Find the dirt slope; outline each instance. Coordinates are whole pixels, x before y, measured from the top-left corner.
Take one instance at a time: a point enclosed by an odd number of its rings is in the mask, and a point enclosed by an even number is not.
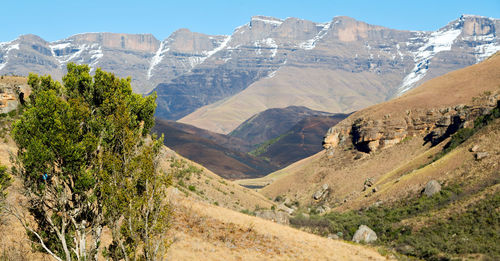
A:
[[[174,242],[168,254],[169,259],[175,260],[305,260],[386,260],[376,250],[366,247],[320,237],[269,221],[239,213],[223,208],[194,201],[189,198],[175,199],[175,209],[178,214],[174,221],[174,231],[172,231]]]

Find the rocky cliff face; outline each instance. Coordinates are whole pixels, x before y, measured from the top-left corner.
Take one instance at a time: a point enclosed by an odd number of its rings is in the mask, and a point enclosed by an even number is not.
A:
[[[353,145],[356,150],[363,152],[368,153],[389,147],[400,142],[408,137],[423,136],[425,142],[430,142],[434,145],[449,137],[460,129],[466,127],[470,128],[474,127],[474,120],[480,116],[488,114],[493,109],[500,106],[500,96],[497,92],[490,95],[481,97],[475,100],[475,104],[461,105],[431,109],[414,109],[405,111],[403,114],[397,114],[394,116],[387,114],[382,118],[365,117],[353,117],[329,129],[324,138],[323,146],[330,154],[334,153],[335,148],[340,147]]]
[[[0,114],[5,114],[17,109],[17,108],[20,103],[25,101],[28,97],[31,92],[24,77],[6,76],[2,76],[0,79]]]
[[[479,62],[500,49],[500,45],[496,33],[500,27],[499,20],[475,16],[463,16],[444,27],[434,32],[401,31],[368,24],[348,17],[336,17],[328,23],[309,23],[296,19],[266,21],[266,26],[249,28],[253,23],[237,29],[232,37],[261,37],[238,47],[238,52],[233,51],[232,60],[242,59],[234,55],[245,51],[248,58],[253,42],[254,50],[270,60],[278,63],[279,68],[274,71],[271,62],[266,62],[262,70],[269,73],[267,77],[249,77],[245,82],[239,81],[243,86],[252,83],[236,95],[223,93],[216,98],[219,102],[205,106],[184,118],[180,121],[217,132],[228,133],[251,115],[270,108],[281,108],[293,105],[301,105],[318,110],[333,112],[351,112],[398,96],[417,86],[424,81]],[[172,87],[165,85],[157,88],[158,92],[163,88],[167,89]],[[241,68],[233,68],[235,75]],[[220,119],[220,114],[227,114],[224,119]],[[275,43],[278,47],[272,47],[270,43]],[[207,99],[199,103],[211,102]],[[272,31],[264,33],[263,29]],[[227,46],[233,46],[230,41]]]
[[[10,42],[0,43],[0,74],[11,74],[26,75],[30,72],[53,75],[56,79],[62,77],[67,62],[86,63],[94,70],[98,67],[115,73],[121,77],[132,76],[134,91],[146,94],[153,89],[158,92],[158,116],[170,119],[178,119],[203,106],[227,99],[242,91],[263,81],[270,82],[267,94],[275,94],[273,87],[286,80],[290,89],[296,89],[301,91],[281,101],[278,94],[270,101],[260,101],[268,108],[279,106],[300,105],[301,97],[309,97],[320,104],[313,109],[327,109],[331,112],[344,112],[382,101],[405,92],[423,81],[453,70],[477,63],[500,49],[497,32],[500,28],[500,23],[498,19],[475,16],[463,16],[435,32],[400,31],[364,23],[348,17],[336,17],[327,23],[319,23],[293,18],[283,20],[270,17],[255,16],[246,24],[236,28],[231,36],[211,36],[180,29],[163,41],[159,41],[151,35],[139,35],[104,33],[84,33],[54,42],[48,42],[34,35],[24,35]],[[342,75],[348,75],[337,83],[322,77],[321,82],[326,81],[324,98],[318,99],[308,85],[307,75],[283,74],[297,68],[303,70],[312,70],[309,77],[318,78],[313,72],[323,70],[318,74],[338,78]],[[250,116],[259,111],[251,111]]]

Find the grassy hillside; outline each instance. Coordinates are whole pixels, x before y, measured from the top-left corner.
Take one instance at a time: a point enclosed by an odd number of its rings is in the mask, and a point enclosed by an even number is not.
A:
[[[331,127],[335,125],[346,117],[346,114],[337,114],[333,116],[313,116],[305,118],[297,123],[285,133],[276,138],[265,143],[260,147],[256,149],[259,153],[255,155],[263,158],[270,159],[273,163],[281,168],[285,167],[297,161],[308,157],[322,150],[322,142],[324,133]]]
[[[386,100],[389,95],[389,86],[398,86],[401,76],[395,73],[381,75],[369,72],[357,72],[349,73],[345,71],[326,68],[288,66],[280,69],[273,78],[265,78],[256,82],[234,96],[200,108],[178,121],[216,132],[223,133],[228,133],[253,115],[271,108],[283,108],[291,105],[307,107],[314,110],[336,113],[349,113]],[[343,50],[334,50],[341,52]]]
[[[246,153],[250,146],[243,140],[225,135],[214,133],[184,124],[168,121],[158,120],[152,132],[164,134],[166,138],[164,144],[183,156],[201,164],[222,177],[229,179],[259,177],[274,171],[278,167],[267,161],[253,156]]]
[[[324,112],[311,110],[303,106],[290,106],[285,108],[275,108],[269,109],[254,115],[239,125],[239,126],[229,133],[230,136],[237,137],[255,145],[260,144],[277,137],[290,130],[294,125],[307,118],[315,116],[332,116],[332,114]],[[338,115],[339,119],[343,115]]]
[[[409,135],[397,143],[365,153],[360,151],[350,142],[344,142],[331,150],[317,155],[261,179],[272,182],[259,191],[267,196],[279,200],[287,199],[299,206],[298,214],[290,223],[305,230],[322,235],[337,234],[340,238],[351,239],[359,225],[364,224],[374,229],[379,238],[376,244],[409,256],[434,260],[445,260],[457,258],[495,260],[500,257],[500,248],[496,245],[500,238],[499,208],[500,182],[500,118],[500,55],[496,54],[484,62],[443,76],[430,81],[397,99],[356,112],[334,128],[343,127],[347,130],[361,117],[373,123],[372,128],[361,134],[377,138],[391,120],[400,117],[406,117],[409,113],[420,112],[417,116],[422,123],[422,131],[414,135]],[[425,125],[435,111],[451,107],[469,108],[468,115],[476,115],[472,122],[464,122],[440,143],[434,145],[426,141],[426,137],[432,132],[435,125]],[[431,197],[422,195],[422,190],[430,180],[435,180],[443,187],[439,193]],[[326,194],[318,200],[313,199],[313,194],[321,188],[323,184],[329,185]],[[496,108],[488,112],[482,109],[481,104],[496,104]],[[456,115],[465,119],[466,114]]]
[[[350,239],[361,223],[373,228],[379,238],[378,244],[395,250],[403,254],[425,259],[435,260],[453,258],[465,258],[495,260],[500,258],[500,248],[498,244],[500,237],[500,178],[499,174],[500,150],[500,119],[495,119],[453,149],[444,149],[434,155],[439,155],[444,152],[438,159],[430,158],[428,163],[417,167],[398,178],[381,180],[375,184],[381,191],[374,193],[368,191],[353,200],[353,204],[338,206],[337,210],[324,215],[314,215],[309,218],[299,215],[290,221],[292,225],[313,232],[324,235],[335,233],[346,239]],[[421,194],[419,190],[408,190],[411,186],[434,178],[444,185],[438,194],[429,197]],[[489,153],[489,157],[481,160],[476,160],[473,153],[469,151],[474,145]],[[456,135],[452,137],[448,144],[452,144],[458,139]],[[407,192],[405,197],[401,192]]]
[[[169,195],[169,199],[173,212],[169,237],[173,241],[166,258],[170,260],[198,260],[202,255],[204,260],[333,260],[386,260],[377,251],[371,248],[327,239],[239,212],[245,210],[270,209],[274,203],[259,194],[220,177],[201,166],[178,155],[164,146],[160,166],[166,171],[177,169]],[[48,255],[35,251],[29,243],[25,230],[12,216],[0,216],[0,260],[53,260]],[[14,177],[14,182],[8,190],[7,202],[21,212],[27,214],[27,210],[23,207],[26,200],[21,193],[22,189],[20,180]],[[16,145],[7,133],[0,141],[0,165],[11,165],[8,155],[16,152]],[[111,243],[111,231],[105,227],[102,236],[102,247]],[[8,128],[14,117],[4,117],[3,126]],[[100,261],[105,259],[100,255]]]

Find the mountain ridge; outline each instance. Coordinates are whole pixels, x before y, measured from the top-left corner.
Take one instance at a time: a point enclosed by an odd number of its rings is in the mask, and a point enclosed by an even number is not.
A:
[[[370,24],[343,16],[338,16],[323,24],[296,18],[278,19],[260,16],[253,16],[249,22],[236,28],[231,35],[209,35],[179,29],[164,40],[158,40],[152,34],[135,35],[131,34],[91,33],[79,34],[53,42],[48,42],[34,35],[23,35],[12,41],[0,43],[0,74],[16,74],[25,75],[29,72],[52,75],[56,79],[61,77],[64,72],[64,65],[69,62],[88,63],[94,71],[98,66],[121,77],[132,76],[132,84],[136,93],[148,93],[154,90],[158,93],[158,117],[177,120],[220,133],[228,133],[247,118],[265,109],[301,105],[317,110],[332,112],[350,112],[391,98],[427,80],[443,74],[479,62],[500,48],[500,44],[496,32],[500,31],[500,19],[464,15],[433,32],[397,30]],[[298,74],[295,69],[306,72],[303,76]],[[217,114],[232,111],[223,117]]]

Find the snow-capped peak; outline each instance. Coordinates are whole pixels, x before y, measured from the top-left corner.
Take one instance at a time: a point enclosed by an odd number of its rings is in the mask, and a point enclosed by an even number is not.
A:
[[[414,69],[404,78],[402,83],[398,90],[398,94],[401,94],[409,90],[415,86],[417,82],[424,78],[428,70],[429,65],[431,60],[437,53],[451,50],[452,45],[455,40],[461,33],[461,27],[457,26],[453,27],[446,27],[432,33],[428,37],[426,43],[413,53],[415,64]]]
[[[0,70],[1,70],[7,65],[9,58],[9,52],[13,50],[19,50],[20,48],[19,43],[14,43],[16,40],[8,42],[1,42],[0,45],[0,52],[3,52],[4,54],[3,61],[2,63],[0,59]]]
[[[495,18],[483,16],[478,15],[464,14],[460,17],[461,20],[469,18],[467,19],[486,19],[495,20]]]

